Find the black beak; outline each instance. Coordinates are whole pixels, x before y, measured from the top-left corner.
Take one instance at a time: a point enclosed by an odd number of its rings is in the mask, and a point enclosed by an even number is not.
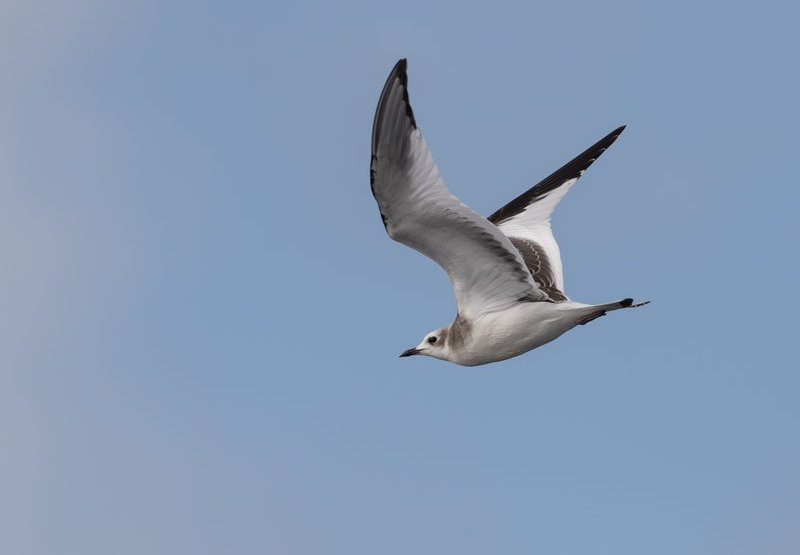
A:
[[[399,355],[401,357],[406,357],[410,356],[415,355],[421,352],[418,348],[413,348],[411,349],[406,350]]]

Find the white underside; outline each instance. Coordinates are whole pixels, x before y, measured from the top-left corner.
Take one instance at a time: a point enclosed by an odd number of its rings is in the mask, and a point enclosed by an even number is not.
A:
[[[520,303],[509,309],[484,315],[472,321],[469,339],[455,351],[448,353],[448,360],[463,366],[475,366],[503,360],[516,356],[550,342],[576,326],[581,319],[596,312],[600,309],[609,310],[621,308],[614,303],[610,305],[591,305],[570,301],[558,303],[540,302]]]

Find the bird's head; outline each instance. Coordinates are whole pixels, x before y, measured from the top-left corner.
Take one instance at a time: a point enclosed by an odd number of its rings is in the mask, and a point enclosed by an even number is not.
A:
[[[414,355],[423,355],[430,356],[444,360],[450,360],[450,351],[447,340],[448,332],[448,327],[443,327],[426,334],[421,343],[416,347],[405,351],[398,356],[402,357],[406,357]]]

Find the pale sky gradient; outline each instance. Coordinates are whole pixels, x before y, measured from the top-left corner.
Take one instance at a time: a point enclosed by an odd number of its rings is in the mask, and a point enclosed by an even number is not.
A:
[[[0,552],[17,555],[481,554],[792,555],[800,552],[800,374],[797,361],[799,188],[796,175],[800,87],[796,3],[696,2],[403,3],[125,2],[2,2],[0,9]],[[628,130],[571,191],[554,216],[554,227],[564,258],[567,293],[576,300],[653,299],[648,308],[609,315],[523,357],[470,370],[427,358],[398,359],[397,354],[455,315],[448,279],[434,263],[386,237],[369,186],[369,138],[374,108],[387,73],[399,57],[408,57],[411,98],[421,127],[451,191],[482,214],[489,214],[620,124]]]

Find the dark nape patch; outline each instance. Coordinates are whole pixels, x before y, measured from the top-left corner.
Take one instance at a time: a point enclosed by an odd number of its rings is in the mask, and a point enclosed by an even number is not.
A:
[[[447,339],[448,346],[452,349],[457,349],[465,344],[471,333],[471,325],[470,321],[463,317],[459,313],[453,323],[449,327],[444,330],[444,335]]]
[[[626,307],[631,307],[633,303],[633,299],[631,298],[627,298],[620,301],[620,305],[623,307],[628,308]]]

